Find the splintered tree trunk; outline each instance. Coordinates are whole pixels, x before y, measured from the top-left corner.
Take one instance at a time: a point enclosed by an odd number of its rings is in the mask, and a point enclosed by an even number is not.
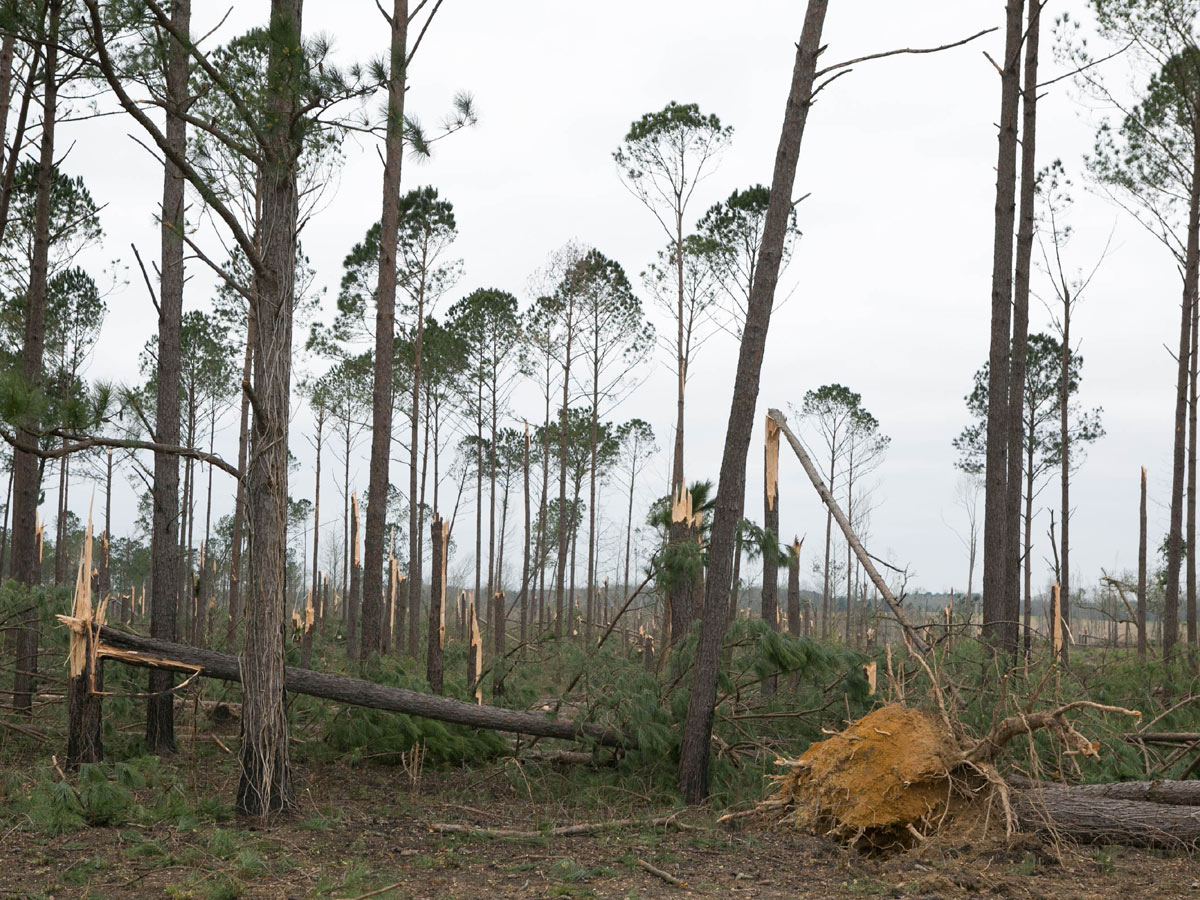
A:
[[[357,495],[351,494],[351,522],[350,526],[351,542],[350,580],[346,604],[347,628],[347,659],[352,662],[358,660],[358,630],[359,616],[360,563],[359,518]]]
[[[443,656],[445,641],[446,556],[448,543],[449,525],[436,513],[431,522],[431,547],[432,551],[429,629],[427,648],[427,680],[433,693],[441,695],[443,688]]]
[[[259,289],[255,295],[258,325],[254,359],[254,392],[257,398],[252,451],[246,476],[249,513],[249,551],[252,567],[246,615],[246,636],[242,655],[243,683],[241,774],[237,794],[237,809],[254,816],[289,808],[293,803],[285,696],[284,636],[288,486],[288,432],[298,201],[296,168],[303,132],[291,123],[298,107],[305,58],[294,50],[302,46],[302,0],[272,0],[265,105],[266,135],[262,176],[262,250]]]
[[[799,638],[803,633],[799,578],[799,561],[801,549],[801,542],[797,540],[792,545],[792,552],[788,560],[788,579],[787,602],[788,628],[790,634]]]
[[[51,195],[54,173],[54,145],[57,104],[57,40],[62,9],[61,0],[49,0],[49,21],[41,146],[35,204],[33,249],[27,295],[24,343],[21,353],[21,376],[31,391],[41,385],[45,342],[45,324]],[[40,556],[37,529],[37,513],[41,466],[33,454],[21,451],[21,446],[36,448],[38,422],[22,422],[17,432],[18,446],[14,450],[13,542],[13,575],[20,584],[33,586],[40,580]],[[36,608],[32,606],[17,633],[16,672],[14,676],[13,705],[20,711],[31,712],[38,664],[38,624]]]
[[[1016,215],[1016,197],[1020,53],[1024,31],[1022,20],[1024,0],[1007,0],[1005,53],[1003,63],[995,202],[990,335],[985,490],[983,588],[983,635],[997,647],[1016,655],[1015,632],[1004,623],[1009,610],[1007,575],[1012,539],[1009,532],[1008,457],[1010,418],[1009,399],[1014,228]]]
[[[403,132],[407,44],[408,0],[394,0],[390,23],[391,33],[379,259],[376,305],[374,376],[372,402],[372,435],[369,474],[369,502],[366,512],[365,545],[362,610],[361,659],[382,651],[382,576],[392,425],[392,400],[398,234],[400,217],[399,203],[403,152]],[[416,395],[419,388],[414,384],[413,423],[417,421]],[[415,484],[410,484],[410,505],[416,495]],[[417,443],[414,424],[413,447]]]
[[[773,630],[779,630],[777,557],[776,548],[779,538],[778,472],[779,452],[779,429],[772,419],[766,417],[764,483],[764,527],[767,534],[767,546],[763,551],[763,578],[761,604],[761,612],[764,622]],[[769,697],[776,693],[777,677],[771,674],[761,682],[762,696]]]
[[[1146,620],[1147,604],[1147,470],[1142,466],[1141,470],[1140,489],[1139,539],[1137,606],[1136,612],[1137,622],[1137,645],[1139,660],[1145,660],[1147,650]]]
[[[506,598],[503,591],[497,591],[492,600],[494,611],[493,619],[494,623],[493,647],[494,657],[492,665],[493,697],[498,697],[504,693],[504,677],[503,662],[506,649]]]
[[[812,94],[828,0],[809,0],[795,62],[775,163],[758,263],[749,299],[719,477],[719,489],[709,544],[707,577],[701,631],[695,661],[687,714],[683,727],[678,772],[679,788],[686,802],[700,802],[707,794],[708,768],[720,652],[724,634],[735,534],[744,499],[746,459],[755,412],[761,368],[792,200],[796,168]]]

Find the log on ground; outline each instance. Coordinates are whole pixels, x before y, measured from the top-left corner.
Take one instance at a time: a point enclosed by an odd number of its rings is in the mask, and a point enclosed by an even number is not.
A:
[[[1013,807],[1023,830],[1047,832],[1083,844],[1117,844],[1173,850],[1192,850],[1200,847],[1200,806],[1185,806],[1141,800],[1114,799],[1075,787],[1047,787],[1013,792]]]
[[[457,724],[507,732],[568,740],[590,740],[605,746],[626,747],[634,743],[626,735],[600,725],[552,718],[536,713],[484,706],[348,677],[290,667],[285,670],[285,690],[358,706],[392,711]],[[153,668],[173,667],[186,671],[198,671],[201,676],[236,682],[242,681],[238,657],[176,643],[139,636],[105,626],[100,629],[101,655],[106,647],[119,651],[111,656],[129,664]]]

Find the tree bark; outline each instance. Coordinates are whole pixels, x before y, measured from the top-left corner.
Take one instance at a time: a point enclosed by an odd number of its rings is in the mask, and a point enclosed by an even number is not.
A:
[[[61,0],[49,0],[42,132],[35,206],[34,237],[26,304],[24,344],[21,354],[21,375],[29,389],[34,390],[42,383],[45,342],[45,324],[51,196],[55,168],[54,149],[58,86],[57,45],[62,8]],[[40,581],[40,557],[37,530],[37,510],[42,468],[36,456],[14,447],[13,540],[13,576],[20,584],[32,586]],[[32,607],[17,633],[16,672],[14,676],[14,707],[25,712],[31,711],[38,664],[38,624],[36,607]],[[23,422],[17,433],[19,445],[36,447],[38,422]]]
[[[1147,652],[1146,616],[1147,610],[1147,472],[1142,466],[1140,484],[1139,543],[1137,605],[1136,613],[1137,621],[1137,647],[1139,660],[1144,660]]]
[[[1041,789],[1016,791],[1014,797],[1014,810],[1023,830],[1051,832],[1056,838],[1064,838],[1086,844],[1116,844],[1177,850],[1193,848],[1200,844],[1200,807],[1134,800],[1115,799],[1082,790],[1078,787],[1046,787]]]
[[[721,465],[719,488],[709,544],[708,567],[703,614],[686,719],[683,727],[678,774],[679,788],[686,802],[700,802],[707,794],[709,757],[720,652],[725,626],[735,533],[744,500],[746,457],[753,425],[761,368],[790,210],[798,158],[810,105],[828,0],[809,0],[795,62],[776,158],[757,271],[752,287],[741,344]]]
[[[599,725],[549,717],[541,713],[484,706],[342,676],[290,667],[285,670],[285,687],[290,691],[342,703],[392,711],[468,726],[567,740],[591,740],[604,746],[623,747],[634,746],[632,737]],[[171,661],[189,672],[199,668],[202,676],[233,682],[242,681],[238,658],[216,652],[134,635],[104,626],[100,630],[101,644],[118,652],[112,656],[130,665],[151,667]]]
[[[430,608],[427,650],[427,680],[433,694],[441,694],[443,689],[443,656],[445,637],[446,560],[449,530],[448,523],[436,514],[431,521],[431,547],[432,551]]]
[[[241,616],[241,561],[246,510],[245,477],[250,441],[250,394],[243,390],[240,415],[239,434],[238,469],[243,475],[238,478],[234,505],[230,554],[230,569],[228,593],[228,614],[226,642],[232,648],[236,640],[237,629]],[[256,334],[255,311],[252,304],[247,315],[246,347],[244,356],[242,381],[243,385],[249,385],[253,374],[253,351]]]
[[[288,430],[292,345],[292,313],[295,297],[298,203],[296,167],[304,134],[296,121],[305,62],[302,51],[302,0],[272,0],[270,42],[267,67],[265,163],[262,178],[262,247],[260,289],[255,295],[258,328],[254,356],[254,392],[257,398],[253,440],[246,478],[249,503],[249,553],[255,577],[250,579],[245,642],[241,660],[244,682],[241,773],[237,794],[237,809],[254,816],[289,808],[293,803],[284,686],[284,629],[286,582],[288,479]]]
[[[357,496],[351,495],[351,522],[350,526],[351,554],[348,592],[345,604],[347,623],[347,640],[346,645],[348,661],[352,663],[358,660],[359,656],[358,648],[360,615],[361,565],[359,533],[359,518]]]
[[[528,422],[525,422],[523,457],[524,528],[522,579],[520,602],[520,639],[522,644],[526,643],[528,636],[529,612],[529,599],[531,588],[530,553],[531,541],[530,451],[530,434]]]
[[[998,648],[1016,656],[1015,631],[1006,625],[1009,590],[1007,575],[1011,546],[1008,517],[1008,457],[1010,418],[1009,389],[1013,279],[1013,249],[1016,209],[1017,149],[1018,137],[1017,126],[1020,91],[1020,52],[1023,35],[1022,14],[1025,0],[1007,0],[1005,49],[1000,108],[995,206],[989,363],[988,412],[986,427],[986,453],[983,583],[983,635]]]
[[[1183,532],[1182,525],[1185,466],[1186,425],[1192,316],[1196,301],[1200,258],[1200,94],[1193,103],[1193,166],[1189,200],[1184,288],[1181,309],[1181,321],[1177,367],[1176,402],[1174,426],[1172,487],[1167,559],[1167,574],[1162,622],[1162,649],[1164,660],[1170,662],[1178,637],[1179,585]]]
[[[374,375],[372,401],[372,436],[369,469],[369,501],[366,509],[362,609],[361,659],[382,651],[382,576],[392,428],[393,372],[400,187],[403,156],[403,121],[405,94],[408,12],[408,0],[394,0],[390,26],[391,35],[378,274],[376,305]],[[414,384],[413,448],[416,444],[416,388]],[[415,498],[415,484],[410,483],[410,507]]]
[[[1020,168],[1019,221],[1016,245],[1015,279],[1013,285],[1011,359],[1008,383],[1008,422],[1006,518],[1007,541],[1004,606],[1005,645],[1016,649],[1019,644],[1018,630],[1022,607],[1021,584],[1021,504],[1023,479],[1024,409],[1028,339],[1031,266],[1035,220],[1037,99],[1040,17],[1045,0],[1029,0],[1026,29],[1023,86],[1021,97],[1022,121],[1020,140],[1021,155]]]
[[[803,632],[799,579],[799,561],[801,546],[800,541],[795,541],[792,546],[793,553],[788,557],[788,575],[787,606],[788,628],[790,634],[796,637],[802,636]]]
[[[778,600],[777,549],[779,541],[779,500],[778,485],[779,439],[778,426],[768,416],[765,423],[764,510],[764,528],[767,540],[762,552],[763,566],[763,579],[761,595],[761,615],[768,627],[775,631],[779,630]],[[761,689],[763,697],[771,697],[776,693],[777,677],[773,674],[762,680]],[[849,596],[846,607],[849,613]]]
[[[1197,640],[1197,562],[1196,553],[1197,531],[1196,515],[1197,509],[1197,396],[1198,328],[1200,310],[1194,301],[1192,305],[1189,372],[1189,407],[1187,477],[1187,502],[1186,573],[1187,583],[1186,606],[1186,620],[1189,666],[1194,673],[1197,668],[1196,644]]]

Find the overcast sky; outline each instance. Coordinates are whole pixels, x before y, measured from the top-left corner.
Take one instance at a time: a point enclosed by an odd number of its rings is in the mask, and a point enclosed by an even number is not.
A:
[[[866,63],[825,91],[809,119],[796,181],[802,237],[783,283],[790,296],[773,317],[759,396],[760,408],[799,403],[806,390],[837,381],[858,392],[893,442],[877,478],[868,548],[913,573],[910,588],[965,590],[967,571],[952,441],[967,421],[963,398],[987,352],[999,79],[982,51],[1002,55],[999,31],[961,49]],[[611,156],[632,120],[673,100],[694,103],[734,128],[732,145],[692,200],[690,223],[736,188],[769,181],[804,3],[758,0],[740,5],[697,0],[585,3],[556,0],[446,0],[411,70],[408,108],[432,125],[461,88],[475,95],[479,124],[438,144],[431,161],[404,164],[404,189],[432,183],[455,207],[465,275],[440,309],[479,286],[503,287],[529,302],[529,276],[567,239],[583,240],[621,262],[634,281],[664,241],[653,218],[622,186]],[[1069,267],[1090,270],[1112,235],[1111,249],[1071,327],[1085,360],[1081,403],[1103,407],[1108,436],[1092,448],[1073,485],[1072,567],[1085,583],[1136,563],[1139,466],[1149,469],[1152,545],[1166,529],[1175,370],[1165,344],[1178,334],[1179,277],[1169,256],[1108,202],[1088,192],[1081,164],[1104,110],[1085,108],[1068,81],[1051,88],[1039,107],[1039,161],[1061,158],[1077,184]],[[100,203],[107,241],[89,260],[132,263],[130,243],[156,259],[160,169],[129,136],[137,127],[121,116],[63,127],[61,139],[76,141],[63,167],[83,177]],[[825,34],[829,62],[887,49],[941,44],[1004,22],[1001,0],[859,0],[832,3]],[[373,143],[349,141],[337,191],[303,236],[331,310],[345,253],[379,215],[381,164]],[[734,340],[719,335],[703,347],[688,384],[687,465],[688,479],[717,477],[736,360]],[[138,352],[156,325],[137,268],[115,293],[91,372],[100,378],[135,379]],[[385,53],[388,31],[370,0],[307,0],[305,31],[328,35],[343,63]],[[786,446],[781,466],[782,535],[806,534],[804,578],[824,535],[824,508]],[[664,354],[615,417],[649,419],[664,449],[672,442],[674,383]],[[312,497],[311,420],[300,410],[293,423],[292,448],[303,462],[290,487],[294,497]],[[1034,585],[1046,583],[1049,556],[1047,507],[1058,503],[1053,486],[1036,503]],[[747,515],[761,521],[761,429],[749,451]],[[269,4],[239,1],[220,38],[262,22]],[[193,262],[184,309],[208,307],[213,280]],[[666,489],[670,455],[664,452],[647,468],[639,504]],[[133,528],[133,493],[118,501],[116,532]],[[221,4],[195,4],[198,33],[219,19]],[[535,398],[518,395],[514,416],[541,420]],[[235,456],[236,432],[231,418],[218,449]],[[1050,315],[1034,300],[1031,329],[1048,328]],[[458,531],[464,539],[472,500],[464,496]],[[1110,63],[1113,79],[1129,81],[1127,62]],[[319,364],[297,354],[297,375]],[[1039,271],[1034,291],[1049,297],[1049,284]],[[366,484],[365,455],[356,466],[360,491]],[[1045,48],[1043,71],[1062,71]],[[396,464],[392,481],[407,485],[407,470]],[[642,293],[660,329],[668,323]],[[331,510],[322,519],[340,534]]]

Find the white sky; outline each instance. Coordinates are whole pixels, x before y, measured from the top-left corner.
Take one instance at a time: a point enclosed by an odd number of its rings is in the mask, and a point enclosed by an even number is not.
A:
[[[902,57],[865,64],[826,91],[810,117],[797,177],[802,238],[784,282],[794,292],[773,318],[760,392],[760,409],[799,402],[806,390],[834,381],[858,391],[893,441],[879,480],[868,548],[915,573],[909,588],[966,589],[966,556],[952,529],[960,527],[952,442],[967,420],[963,398],[987,353],[998,77],[981,51],[1001,55],[999,31],[966,47],[931,56]],[[696,103],[735,128],[732,147],[692,201],[690,223],[736,188],[769,181],[804,3],[794,2],[609,2],[446,0],[410,74],[409,108],[434,125],[460,88],[475,95],[479,126],[438,144],[432,161],[405,164],[404,189],[432,183],[455,207],[465,276],[440,309],[479,286],[504,287],[528,303],[528,278],[565,239],[579,238],[620,261],[634,281],[662,243],[656,221],[622,188],[611,156],[632,120],[673,100]],[[1104,407],[1107,432],[1075,479],[1072,556],[1076,579],[1136,565],[1138,466],[1149,468],[1152,545],[1166,529],[1175,367],[1165,347],[1178,336],[1179,281],[1172,259],[1109,203],[1087,193],[1081,168],[1098,120],[1065,81],[1051,89],[1039,108],[1040,164],[1060,156],[1077,182],[1071,267],[1090,269],[1115,227],[1111,252],[1072,324],[1085,360],[1081,402]],[[91,374],[116,379],[136,378],[137,354],[156,322],[128,248],[135,241],[146,259],[156,258],[161,169],[129,136],[137,127],[120,116],[64,127],[61,140],[77,142],[63,167],[83,176],[100,203],[107,238],[93,262],[119,258],[130,267],[128,285],[114,294]],[[860,0],[832,4],[825,35],[828,62],[886,49],[937,45],[1003,22],[1001,0]],[[303,237],[331,310],[344,254],[378,216],[381,164],[373,145],[349,144],[337,194]],[[732,339],[720,335],[705,346],[691,376],[687,423],[687,476],[716,478],[737,355]],[[331,36],[340,61],[363,60],[386,52],[387,30],[370,0],[307,0],[306,31]],[[783,536],[808,533],[804,576],[824,534],[822,505],[786,447],[780,473]],[[669,449],[674,412],[672,376],[663,356],[645,383],[614,417],[646,417]],[[291,447],[303,463],[291,486],[294,497],[312,497],[308,417],[301,411],[294,422]],[[1057,503],[1053,486],[1041,497],[1035,530],[1035,591],[1045,582],[1049,555],[1045,507]],[[761,522],[761,428],[749,453],[747,514]],[[224,35],[263,21],[268,3],[238,1]],[[647,468],[639,504],[666,486],[670,457],[666,451]],[[185,308],[207,308],[213,280],[194,263]],[[132,493],[118,502],[117,533],[133,528]],[[536,398],[519,395],[515,415],[541,420]],[[458,538],[466,544],[473,500],[464,496]],[[231,418],[218,449],[234,457],[237,434]],[[216,21],[225,4],[194,4],[206,23]],[[1048,328],[1049,316],[1035,301],[1031,328]],[[1045,36],[1042,71],[1058,72]],[[366,488],[366,456],[356,465],[358,489]],[[1123,84],[1127,65],[1118,59],[1110,71]],[[407,470],[395,464],[392,481],[406,486]],[[76,491],[74,508],[86,515],[86,492]],[[325,497],[334,496],[332,472],[326,471]],[[623,521],[622,505],[601,512]],[[327,527],[342,528],[327,506]],[[297,353],[297,376],[310,365]],[[1040,272],[1034,290],[1050,291]]]

